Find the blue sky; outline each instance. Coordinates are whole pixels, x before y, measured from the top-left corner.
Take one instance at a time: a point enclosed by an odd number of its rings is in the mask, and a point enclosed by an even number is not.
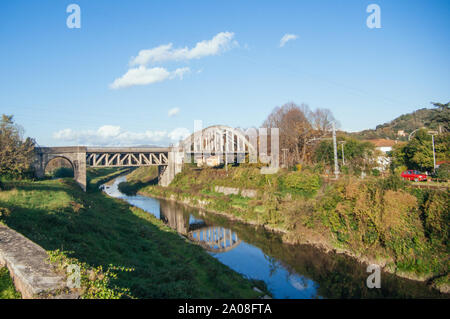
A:
[[[259,127],[273,108],[287,102],[306,103],[312,108],[330,108],[340,123],[342,129],[352,131],[370,128],[422,107],[430,107],[430,101],[446,102],[450,101],[450,1],[299,1],[117,1],[83,0],[23,1],[0,1],[0,113],[14,114],[16,119],[25,129],[26,135],[35,137],[40,145],[107,144],[167,144],[187,129],[193,130],[193,120],[203,120],[203,125],[222,124],[237,127]],[[368,4],[377,3],[381,10],[381,29],[369,29],[366,24]],[[66,7],[75,2],[81,9],[81,29],[68,29]],[[160,48],[138,63],[131,63],[142,51]],[[285,34],[297,35],[280,48],[280,41]],[[141,75],[126,75],[129,70],[141,68]],[[125,76],[123,81],[114,87],[113,82]],[[136,77],[147,84],[135,85]],[[162,46],[172,43],[172,47],[161,50]]]

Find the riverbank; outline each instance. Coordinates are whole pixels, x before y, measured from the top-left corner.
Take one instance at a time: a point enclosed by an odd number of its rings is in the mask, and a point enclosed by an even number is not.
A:
[[[0,193],[0,207],[3,207],[2,222],[19,232],[45,249],[51,255],[50,260],[64,274],[68,265],[75,264],[80,266],[82,287],[80,291],[83,298],[256,298],[264,295],[253,290],[255,286],[265,291],[263,283],[249,280],[217,261],[201,248],[189,242],[152,215],[121,200],[112,198],[95,188],[100,183],[121,174],[110,170],[90,175],[90,186],[87,193],[82,192],[72,179],[63,179],[36,181],[4,181],[4,189]]]
[[[292,176],[295,172],[286,172],[272,176],[261,175],[252,168],[232,168],[228,170],[212,169],[199,170],[188,168],[178,175],[168,189],[150,184],[139,189],[139,194],[173,200],[194,207],[200,208],[244,222],[284,233],[283,240],[289,243],[311,244],[326,251],[333,251],[346,254],[364,263],[375,263],[381,265],[386,271],[402,277],[427,282],[443,292],[448,292],[448,254],[446,250],[448,231],[448,193],[429,190],[409,190],[408,185],[395,180],[381,179],[362,181],[348,178],[331,185],[317,182],[313,173],[306,172],[304,177]],[[217,185],[256,189],[258,194],[256,198],[248,198],[238,195],[225,195],[214,191]],[[302,183],[296,184],[296,177]]]

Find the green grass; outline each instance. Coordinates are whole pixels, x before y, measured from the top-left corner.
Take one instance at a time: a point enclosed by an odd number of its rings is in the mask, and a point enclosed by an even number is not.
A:
[[[15,289],[12,281],[10,277],[8,269],[5,267],[0,267],[0,299],[20,299],[21,297],[20,293],[18,293]]]
[[[83,269],[115,274],[107,280],[100,279],[97,284],[85,284],[84,296],[96,298],[107,297],[157,298],[253,298],[259,295],[253,291],[254,283],[224,265],[208,254],[200,247],[191,243],[150,214],[129,205],[123,201],[109,197],[96,189],[99,182],[121,173],[113,170],[90,172],[90,191],[83,193],[72,179],[47,180],[41,181],[4,182],[5,190],[0,192],[0,207],[7,208],[9,213],[2,218],[4,223],[21,233],[48,251],[52,251],[53,259],[62,265],[67,264],[67,258],[73,258],[72,262],[83,265]],[[131,271],[120,271],[120,266]]]
[[[146,167],[140,167],[134,170],[129,174],[127,176],[127,181],[119,184],[119,190],[123,193],[129,195],[135,195],[138,190],[148,185],[156,185],[158,181],[158,170],[157,166],[148,166]]]

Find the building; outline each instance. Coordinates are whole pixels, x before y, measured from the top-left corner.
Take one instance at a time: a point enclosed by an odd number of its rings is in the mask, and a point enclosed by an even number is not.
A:
[[[393,140],[385,139],[375,139],[373,140],[369,140],[367,141],[373,144],[374,144],[376,150],[379,150],[382,154],[377,157],[377,162],[379,166],[376,168],[380,170],[380,171],[384,171],[388,169],[391,162],[391,158],[388,156],[387,152],[388,152],[392,151],[392,147],[396,144],[397,144],[397,141]]]

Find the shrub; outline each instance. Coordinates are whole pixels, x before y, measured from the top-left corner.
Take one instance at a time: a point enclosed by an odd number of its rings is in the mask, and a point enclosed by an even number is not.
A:
[[[380,171],[379,170],[374,168],[374,169],[371,170],[371,174],[374,176],[380,176]]]
[[[397,175],[392,174],[387,177],[379,180],[377,182],[377,186],[381,188],[381,189],[385,191],[388,190],[392,190],[396,191],[400,189],[405,189],[409,185],[408,181]]]
[[[442,163],[436,171],[436,177],[439,179],[446,180],[450,180],[450,163]]]
[[[408,168],[406,166],[402,165],[400,166],[399,166],[395,168],[394,169],[393,171],[394,175],[399,176],[400,176],[402,172],[407,170]]]
[[[297,172],[290,172],[283,177],[281,182],[282,186],[285,190],[288,190],[297,192],[302,193],[306,195],[313,194],[320,188],[321,184],[320,176],[316,174],[312,173],[304,172],[303,173]]]
[[[424,218],[424,224],[426,233],[428,237],[435,241],[443,243],[445,245],[447,245],[449,236],[450,212],[449,205],[450,197],[448,192],[431,192],[425,202],[423,206]]]
[[[0,222],[5,220],[10,214],[11,213],[9,209],[4,207],[0,207]]]
[[[74,176],[74,172],[72,168],[64,167],[60,167],[53,171],[52,175],[54,176],[52,177],[59,178],[72,177]]]

